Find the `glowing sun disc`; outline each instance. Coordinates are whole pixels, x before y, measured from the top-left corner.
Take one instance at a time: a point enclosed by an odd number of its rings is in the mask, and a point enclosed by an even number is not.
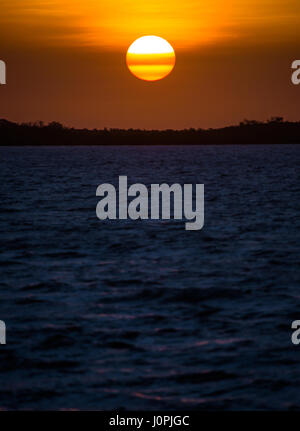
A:
[[[127,66],[132,74],[140,79],[148,81],[156,81],[164,78],[172,71],[175,65],[175,52],[171,45],[163,38],[155,36],[143,36],[134,41],[130,46],[127,52],[126,59]]]

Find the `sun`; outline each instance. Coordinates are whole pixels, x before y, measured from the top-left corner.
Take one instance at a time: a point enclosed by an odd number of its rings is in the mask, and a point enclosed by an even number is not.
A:
[[[150,35],[152,36],[144,36],[139,38],[132,43],[127,51],[126,60],[127,65],[131,73],[138,78],[147,81],[156,81],[165,78],[173,69],[175,65],[175,52],[171,45],[164,39],[160,37]]]

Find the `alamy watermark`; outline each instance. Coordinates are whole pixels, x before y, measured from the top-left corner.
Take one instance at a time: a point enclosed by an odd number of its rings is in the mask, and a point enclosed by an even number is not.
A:
[[[0,344],[6,344],[6,326],[5,322],[0,320]]]
[[[0,60],[0,85],[5,85],[6,83],[6,65],[4,61],[2,60]]]
[[[119,188],[117,193],[116,188],[111,184],[100,184],[96,191],[96,196],[104,197],[98,203],[96,209],[96,215],[100,220],[104,220],[108,219],[113,220],[125,220],[129,218],[133,220],[144,219],[156,220],[162,219],[167,220],[171,219],[171,211],[175,220],[190,220],[185,223],[185,230],[200,230],[204,225],[204,184],[195,184],[195,199],[193,199],[193,184],[184,184],[183,187],[179,184],[174,184],[170,186],[167,184],[150,184],[150,190],[143,184],[137,183],[131,185],[128,189],[127,176],[119,176]],[[135,198],[128,202],[128,197]]]
[[[296,60],[292,62],[291,68],[296,70],[292,73],[291,80],[294,85],[299,85],[300,83],[300,60]]]
[[[293,330],[294,329],[296,330],[292,333],[291,340],[294,345],[299,345],[300,343],[300,320],[296,320],[294,321],[293,321],[291,326]]]

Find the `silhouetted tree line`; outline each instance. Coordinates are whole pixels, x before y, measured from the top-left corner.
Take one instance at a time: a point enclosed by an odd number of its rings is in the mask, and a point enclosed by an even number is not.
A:
[[[106,145],[180,145],[187,144],[191,145],[228,144],[263,144],[286,143],[300,143],[300,122],[287,122],[281,117],[272,117],[269,121],[263,122],[252,120],[245,120],[238,125],[215,129],[193,129],[175,130],[169,129],[165,130],[115,129],[106,129],[97,130],[68,128],[57,122],[46,124],[42,122],[17,124],[0,118],[0,145]]]

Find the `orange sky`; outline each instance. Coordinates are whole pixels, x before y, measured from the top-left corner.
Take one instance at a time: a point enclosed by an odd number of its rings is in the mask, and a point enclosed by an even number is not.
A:
[[[299,98],[299,88],[290,85],[290,63],[300,56],[300,2],[296,0],[218,0],[211,1],[175,0],[1,0],[0,29],[0,58],[7,62],[7,86],[0,86],[0,116],[17,121],[42,120],[46,121],[57,120],[69,125],[89,127],[139,127],[152,128],[214,127],[237,122],[245,117],[263,119],[270,115],[283,115],[291,119],[297,119],[297,102]],[[166,38],[176,50],[177,62],[174,71],[165,80],[155,83],[140,82],[126,70],[125,55],[128,47],[137,37],[152,34]]]

